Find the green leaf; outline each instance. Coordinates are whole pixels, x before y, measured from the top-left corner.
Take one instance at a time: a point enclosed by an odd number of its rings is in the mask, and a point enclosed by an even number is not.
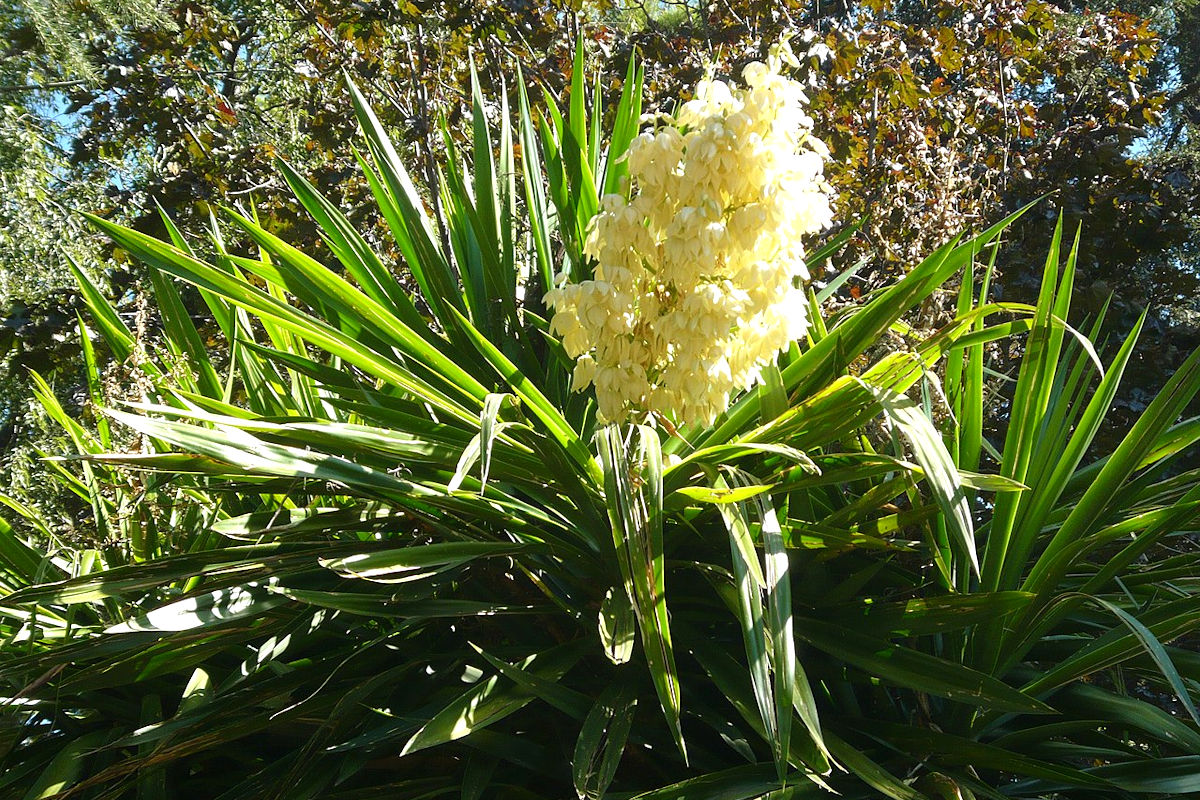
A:
[[[798,681],[804,681],[804,699],[799,708],[816,742],[821,743],[821,736],[806,678],[798,671],[793,626],[789,563],[782,532],[774,507],[760,495],[754,499],[764,548],[764,567],[760,570],[750,534],[745,503],[721,507],[722,516],[729,531],[735,580],[737,584],[739,617],[756,699],[768,740],[772,747],[779,779],[784,783],[791,745],[792,711],[798,700],[796,689]],[[732,468],[728,473],[738,490],[753,486],[753,476]],[[724,479],[718,479],[717,490],[725,488]]]
[[[461,292],[454,272],[438,239],[419,193],[377,117],[353,81],[347,76],[346,82],[358,121],[382,182],[378,180],[371,169],[365,170],[371,182],[373,191],[397,244],[421,290],[421,295],[430,305],[436,317],[445,325],[452,328],[453,322],[447,315],[447,308],[464,309]]]
[[[1097,603],[1114,615],[1130,630],[1149,654],[1164,676],[1193,721],[1200,726],[1200,716],[1187,688],[1162,644],[1147,627],[1130,614],[1119,607],[1101,598],[1092,598],[1092,602]]]
[[[549,233],[550,218],[539,154],[540,143],[529,107],[524,76],[518,66],[517,77],[518,104],[520,125],[521,162],[526,203],[526,216],[530,229],[530,237],[533,243],[539,280],[538,287],[543,295],[553,287],[555,269],[551,259],[552,246]]]
[[[470,648],[487,662],[503,676],[529,691],[549,705],[576,719],[583,719],[588,712],[589,704],[588,696],[558,684],[556,680],[544,679],[489,654],[473,643],[468,642]]]
[[[390,308],[381,304],[318,262],[234,211],[226,209],[226,214],[261,247],[277,259],[272,265],[278,272],[277,277],[267,270],[262,262],[238,261],[245,267],[299,295],[310,294],[320,299],[323,305],[341,321],[349,320],[370,330],[407,355],[427,369],[426,381],[440,383],[442,391],[463,391],[471,400],[480,401],[487,393],[476,378],[433,343],[437,339],[427,333],[424,337],[417,332],[428,326],[422,321],[417,329],[411,328]],[[303,338],[304,331],[296,331]]]
[[[766,797],[775,789],[779,789],[779,780],[770,766],[749,765],[709,773],[698,777],[685,780],[651,791],[636,795],[631,800],[755,800]],[[802,784],[791,788],[786,796],[792,800],[829,797],[827,793],[815,786],[806,786]]]
[[[1200,350],[1196,350],[1178,369],[1136,422],[1082,496],[1054,536],[1026,581],[1026,589],[1040,590],[1056,582],[1071,565],[1054,559],[1057,552],[1076,540],[1110,509],[1119,494],[1118,489],[1140,465],[1143,458],[1154,446],[1159,437],[1174,423],[1187,405],[1200,391]]]
[[[951,734],[910,725],[904,725],[878,720],[858,720],[855,727],[887,742],[898,751],[916,756],[931,756],[936,764],[948,764],[999,770],[1012,774],[1029,776],[1075,788],[1090,788],[1110,791],[1116,788],[1113,783],[1095,774],[1029,757],[998,747]]]
[[[664,714],[680,752],[687,758],[680,725],[680,687],[675,662],[667,608],[662,531],[662,458],[657,432],[645,426],[633,426],[628,433],[637,441],[636,450],[628,451],[619,426],[608,425],[597,433],[607,505],[616,557],[626,593],[635,612],[647,661]]]
[[[493,781],[495,770],[499,763],[499,757],[472,753],[469,757],[463,776],[461,800],[482,800],[487,790]]]
[[[992,621],[1024,608],[1035,598],[1031,593],[1008,592],[950,595],[892,603],[879,603],[867,598],[846,609],[835,609],[830,612],[830,621],[854,629],[892,632],[912,636],[916,636],[953,631]]]
[[[754,484],[735,488],[719,487],[686,486],[675,490],[676,493],[697,501],[713,504],[726,504],[739,503],[771,491],[773,487],[769,485]]]
[[[612,122],[612,131],[610,135],[603,170],[603,194],[610,194],[618,192],[621,184],[621,178],[629,172],[624,157],[633,138],[637,135],[640,124],[644,77],[644,69],[639,59],[631,58],[623,81],[621,95]]]
[[[401,751],[402,756],[465,737],[490,725],[514,713],[535,699],[535,695],[526,688],[504,679],[498,674],[464,692],[439,711],[408,740]],[[582,651],[577,644],[566,644],[525,658],[513,666],[542,680],[555,681],[562,677],[580,658]]]
[[[772,362],[764,366],[761,375],[762,387],[759,392],[761,411],[761,420],[763,424],[768,423],[783,414],[788,409],[788,401],[787,390],[783,382],[781,373],[777,365]]]
[[[286,329],[345,361],[385,380],[427,402],[446,414],[468,423],[475,422],[477,412],[469,411],[449,395],[396,362],[365,348],[355,339],[326,322],[304,313],[276,297],[255,287],[241,278],[204,263],[151,237],[88,215],[88,219],[123,247],[149,265],[187,281],[257,315],[264,321]],[[474,395],[481,403],[485,393],[472,378],[465,386],[458,386],[454,391],[460,395],[469,388],[478,389]]]
[[[726,647],[699,636],[688,636],[692,646],[690,651],[709,677],[717,690],[736,710],[741,717],[760,737],[768,738],[753,693],[746,684],[747,668],[731,657]],[[832,767],[815,714],[815,704],[801,666],[797,664],[797,684],[793,696],[796,710],[810,733],[811,740],[798,736],[792,737],[789,761],[794,764],[804,764],[816,774],[827,774]],[[736,599],[725,597],[727,605],[733,607]],[[730,578],[727,574],[716,580],[715,585]],[[742,753],[743,747],[734,746]]]
[[[151,631],[162,632],[180,632],[224,624],[233,620],[259,616],[274,608],[287,602],[287,598],[271,593],[265,584],[248,583],[243,585],[209,592],[168,604],[106,629],[105,634],[112,634]]]
[[[1105,765],[1088,770],[1089,774],[1106,779],[1128,792],[1152,794],[1195,795],[1200,789],[1200,756],[1190,755],[1170,758],[1156,758],[1143,761]]]
[[[803,451],[791,446],[775,442],[765,442],[744,439],[734,443],[695,450],[679,461],[664,469],[665,491],[669,495],[679,491],[681,483],[687,480],[690,474],[694,472],[697,465],[706,464],[714,466],[721,465],[728,465],[737,460],[757,455],[777,455],[799,466],[810,475],[821,475],[821,470],[810,456]]]
[[[222,386],[209,357],[208,350],[188,313],[178,290],[168,277],[157,270],[149,270],[154,293],[154,297],[160,313],[168,346],[178,356],[186,358],[188,366],[196,370],[198,379],[197,388],[201,393],[210,397],[218,398],[222,396]],[[165,215],[160,207],[160,214]]]
[[[1053,696],[1055,706],[1066,715],[1082,720],[1084,725],[1094,725],[1086,721],[1099,719],[1110,720],[1123,726],[1128,726],[1159,741],[1169,743],[1187,752],[1200,752],[1200,732],[1158,706],[1131,696],[1116,694],[1082,682],[1075,682],[1056,691]],[[1024,735],[1023,730],[997,740],[999,744]]]
[[[64,251],[63,255],[79,287],[84,300],[105,341],[116,359],[123,362],[130,358],[135,348],[135,340],[133,334],[109,301],[68,253]]]
[[[484,493],[491,465],[493,447],[497,434],[516,423],[497,421],[502,404],[507,400],[514,399],[510,394],[490,393],[485,400],[480,417],[480,431],[464,449],[451,480],[447,485],[447,491],[455,491],[465,478],[467,473],[477,460],[481,462],[480,477],[480,496]]]
[[[542,424],[558,446],[572,458],[583,474],[595,479],[600,477],[595,461],[583,446],[576,433],[558,410],[545,396],[498,348],[475,329],[467,319],[457,312],[453,311],[463,331],[478,351],[505,381],[512,391]]]
[[[338,509],[332,508],[308,507],[304,508],[282,508],[248,513],[215,522],[211,527],[213,531],[234,539],[253,539],[293,535],[326,533],[341,530],[368,530],[391,519],[401,518],[397,512],[391,509],[359,508]]]
[[[295,196],[317,223],[334,253],[357,283],[373,300],[391,309],[406,326],[428,338],[428,328],[400,283],[344,215],[305,178],[283,159],[276,159],[275,164]]]
[[[266,577],[300,571],[313,571],[318,556],[344,552],[349,548],[362,549],[362,542],[296,546],[280,543],[271,543],[234,547],[161,557],[141,564],[116,567],[66,580],[29,586],[2,599],[4,605],[47,603],[81,604],[148,590],[199,575],[215,580],[238,576]]]
[[[817,292],[816,297],[818,304],[823,304],[836,293],[838,289],[854,276],[859,270],[869,262],[869,258],[863,257],[855,263],[841,272]]]
[[[912,447],[915,457],[925,474],[927,484],[943,512],[943,517],[953,533],[959,548],[967,557],[970,568],[978,575],[980,567],[976,551],[973,523],[968,502],[963,488],[964,482],[941,436],[924,413],[907,397],[876,387],[868,387],[892,422],[896,424]]]
[[[631,730],[638,697],[627,683],[614,683],[601,692],[584,722],[577,740],[572,761],[572,773],[575,789],[580,800],[600,800],[613,780]]]
[[[958,469],[958,478],[964,486],[982,491],[999,492],[1020,492],[1027,491],[1031,488],[1010,478],[995,474],[984,474]]]
[[[1076,424],[1075,429],[1065,447],[1042,453],[1042,457],[1056,465],[1046,479],[1039,481],[1038,489],[1022,506],[1012,547],[1013,556],[1002,577],[1002,586],[1016,585],[1022,571],[1026,569],[1029,555],[1047,522],[1047,517],[1064,492],[1070,479],[1102,426],[1114,399],[1127,364],[1132,355],[1145,318],[1144,312],[1125,341]],[[1055,558],[1053,552],[1047,557]]]
[[[74,786],[81,777],[89,756],[105,742],[106,731],[101,730],[86,733],[60,745],[56,754],[24,796],[24,800],[40,800],[57,796]]]
[[[743,503],[719,506],[729,536],[733,574],[737,591],[737,612],[755,699],[766,737],[774,752],[778,769],[780,737],[776,703],[773,696],[769,661],[766,624],[764,619],[762,598],[766,588],[766,579],[758,560],[751,534],[749,515]],[[724,477],[718,479],[716,487],[719,491],[726,488]]]
[[[807,680],[798,670],[793,624],[790,567],[782,532],[775,509],[767,498],[759,496],[754,501],[757,506],[764,551],[764,570],[766,581],[766,619],[771,645],[774,702],[777,722],[777,740],[772,742],[776,750],[777,769],[781,783],[785,782],[790,751],[793,706],[797,700],[795,693],[797,680]],[[816,720],[816,709],[810,695],[807,712]],[[819,727],[814,733],[817,742],[821,742]],[[745,480],[751,476],[741,475]]]
[[[501,542],[450,542],[410,546],[388,550],[367,552],[353,555],[320,559],[320,565],[347,577],[365,579],[382,583],[401,583],[426,579],[444,571],[458,567],[479,558],[489,558],[513,555],[527,549],[526,545]]]
[[[46,579],[45,571],[50,571],[52,577],[58,577],[59,572],[52,563],[20,537],[8,522],[0,517],[0,569],[18,585],[39,583]]]
[[[598,619],[600,639],[606,655],[612,663],[619,665],[628,662],[632,655],[636,626],[636,616],[628,594],[622,589],[609,589],[601,603]]]
[[[1022,690],[1033,695],[1064,685],[1078,678],[1118,664],[1146,650],[1146,644],[1136,631],[1127,631],[1117,627],[1092,640],[1068,658],[1027,683]],[[1162,604],[1143,614],[1139,621],[1155,640],[1169,641],[1200,626],[1200,598],[1189,597]],[[1057,605],[1080,604],[1088,597],[1071,592],[1054,601]],[[1055,613],[1054,604],[1045,613]]]
[[[192,452],[196,452],[238,467],[243,474],[260,474],[333,481],[349,486],[406,495],[435,495],[434,491],[395,477],[384,471],[372,469],[345,458],[265,441],[237,428],[223,426],[214,429],[109,410],[110,416],[132,428]]]
[[[936,657],[877,638],[833,623],[806,618],[796,621],[796,636],[817,648],[862,670],[868,674],[905,687],[969,704],[993,709],[1035,714],[1055,713],[1052,708],[1034,697],[1032,692],[1023,692],[991,676],[950,660]]]
[[[1024,482],[1033,464],[1040,426],[1052,393],[1062,340],[1062,332],[1052,324],[1052,318],[1060,303],[1070,301],[1069,291],[1065,298],[1056,295],[1063,221],[1060,215],[1046,259],[1033,326],[1022,361],[1005,438],[1001,468],[1005,476]],[[983,586],[987,590],[1017,588],[1002,583],[1003,574],[1017,558],[1009,558],[1019,506],[1028,499],[1014,494],[998,497],[985,548]],[[988,637],[993,648],[1002,644],[1002,637],[998,631]],[[1068,263],[1062,282],[1070,283],[1073,265]]]
[[[869,785],[887,797],[897,800],[930,800],[925,795],[902,782],[861,751],[846,742],[832,733],[826,733],[825,738],[832,754],[848,769]]]

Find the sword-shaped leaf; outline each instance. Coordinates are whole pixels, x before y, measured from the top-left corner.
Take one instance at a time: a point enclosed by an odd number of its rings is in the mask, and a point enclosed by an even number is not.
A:
[[[636,440],[635,450],[628,450],[619,426],[609,425],[597,434],[608,510],[616,557],[626,593],[635,611],[649,669],[667,721],[677,746],[686,759],[686,751],[680,726],[680,689],[671,636],[665,585],[662,522],[662,461],[657,433],[646,426],[632,426],[628,434]]]

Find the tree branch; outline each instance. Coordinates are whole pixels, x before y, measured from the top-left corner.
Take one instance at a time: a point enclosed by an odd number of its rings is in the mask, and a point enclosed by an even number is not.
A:
[[[0,85],[0,93],[13,93],[37,91],[46,91],[60,89],[70,88],[89,85],[89,81],[82,79],[69,80],[50,82],[42,84],[6,85]]]

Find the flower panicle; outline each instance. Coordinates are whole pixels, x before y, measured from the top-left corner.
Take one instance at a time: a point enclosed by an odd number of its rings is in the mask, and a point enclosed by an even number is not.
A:
[[[554,314],[551,327],[575,362],[572,389],[595,387],[600,421],[617,422],[654,413],[679,423],[709,423],[728,406],[730,395],[754,385],[766,364],[807,330],[808,303],[800,282],[808,279],[803,238],[831,225],[831,190],[822,175],[829,150],[813,135],[801,85],[780,71],[795,60],[785,43],[774,47],[766,63],[754,62],[744,67],[741,87],[708,77],[674,115],[658,113],[627,148],[628,195],[606,195],[591,225],[584,252],[596,262],[592,280],[560,284],[545,297]]]

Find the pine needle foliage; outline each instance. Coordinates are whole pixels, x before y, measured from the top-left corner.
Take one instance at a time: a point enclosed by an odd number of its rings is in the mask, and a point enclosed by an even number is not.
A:
[[[14,18],[23,21],[37,34],[46,52],[62,74],[72,79],[91,82],[97,78],[89,50],[96,33],[131,28],[173,29],[174,25],[159,8],[155,0],[87,0],[81,3],[68,0],[18,0],[12,13]]]

